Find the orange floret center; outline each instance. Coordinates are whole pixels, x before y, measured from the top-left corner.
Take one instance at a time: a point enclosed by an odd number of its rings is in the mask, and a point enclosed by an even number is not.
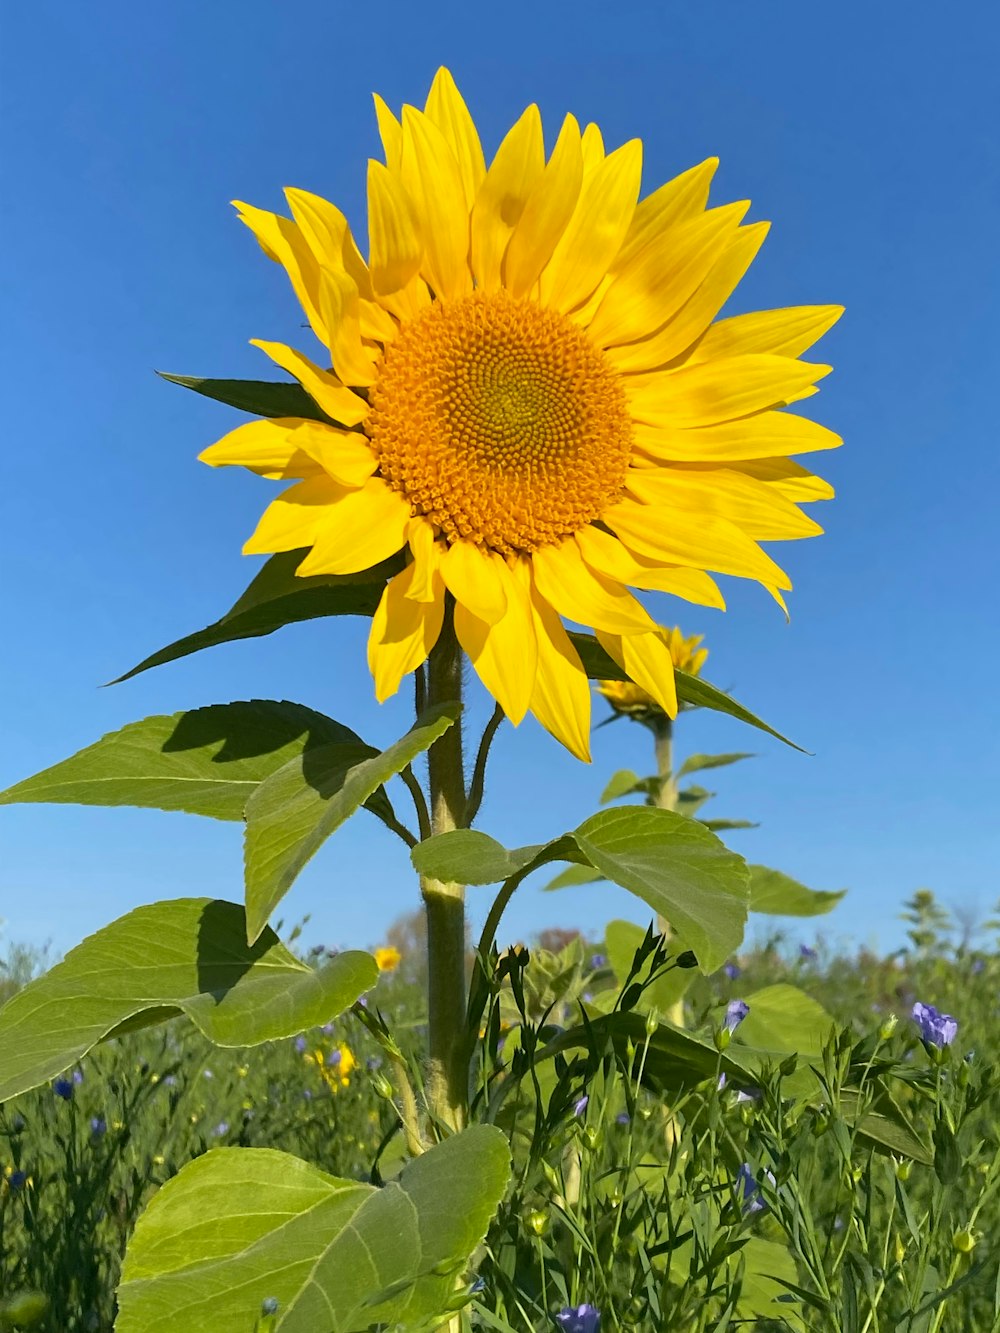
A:
[[[466,539],[507,555],[559,542],[592,521],[620,497],[631,452],[632,427],[620,378],[585,332],[559,312],[501,293],[477,293],[455,302],[435,302],[417,318],[405,324],[386,349],[372,391],[368,431],[384,478],[451,541]]]

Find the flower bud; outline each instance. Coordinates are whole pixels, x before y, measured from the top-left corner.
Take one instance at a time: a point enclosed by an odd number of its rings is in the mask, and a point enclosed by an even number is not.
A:
[[[652,1037],[658,1029],[659,1025],[659,1014],[654,1006],[647,1014],[645,1024],[645,1029],[647,1037]]]
[[[535,1235],[540,1237],[545,1234],[549,1226],[549,1217],[546,1212],[539,1210],[535,1210],[528,1214],[527,1221],[528,1227]]]
[[[963,1228],[955,1231],[952,1238],[952,1247],[958,1253],[967,1255],[971,1253],[975,1247],[977,1240],[976,1234],[967,1228]]]
[[[903,1159],[896,1163],[895,1172],[896,1178],[900,1181],[904,1183],[909,1180],[912,1170],[912,1161],[909,1159]]]

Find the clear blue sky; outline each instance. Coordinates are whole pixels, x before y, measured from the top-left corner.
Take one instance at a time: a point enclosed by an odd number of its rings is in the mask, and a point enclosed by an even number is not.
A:
[[[269,493],[268,482],[202,467],[195,454],[235,423],[237,414],[156,380],[152,370],[239,377],[268,373],[250,337],[296,342],[300,317],[284,280],[232,215],[230,198],[277,208],[282,186],[297,185],[335,199],[363,234],[365,160],[379,151],[369,93],[421,103],[438,63],[452,67],[490,151],[527,102],[539,101],[550,133],[566,109],[601,125],[610,144],[643,137],[646,189],[714,153],[721,157],[714,201],[748,198],[774,229],[732,309],[840,301],[848,314],[821,346],[837,368],[809,407],[847,443],[821,460],[839,495],[819,513],[827,535],[781,548],[795,585],[788,626],[761,590],[729,581],[727,615],[661,601],[656,613],[708,636],[710,677],[816,753],[811,759],[708,714],[682,719],[682,749],[756,749],[756,762],[718,773],[716,812],[762,821],[732,845],[817,887],[852,890],[824,931],[894,945],[901,900],[920,884],[983,912],[998,897],[997,738],[998,277],[997,12],[993,5],[751,4],[380,4],[179,0],[151,7],[115,0],[84,7],[41,0],[5,9],[2,26],[4,352],[3,621],[0,787],[26,776],[132,719],[241,697],[290,698],[321,708],[385,744],[408,725],[405,703],[377,707],[363,663],[364,624],[324,620],[204,654],[108,690],[96,688],[153,649],[216,618],[241,592],[257,565],[238,553]],[[161,812],[27,806],[0,809],[0,912],[12,937],[65,947],[139,903],[193,892],[240,898],[240,828]],[[584,819],[613,768],[646,766],[647,733],[625,723],[598,731],[592,768],[579,765],[530,722],[501,736],[482,827],[510,844],[540,840]],[[416,901],[403,847],[364,814],[335,836],[286,900],[288,918],[312,912],[311,938],[339,945],[377,944],[387,921]],[[643,910],[606,885],[554,898],[520,889],[507,935],[561,923],[597,929],[609,916]]]

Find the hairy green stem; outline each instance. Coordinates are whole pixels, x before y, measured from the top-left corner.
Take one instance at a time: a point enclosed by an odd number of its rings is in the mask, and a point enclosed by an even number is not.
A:
[[[427,918],[429,1042],[427,1089],[429,1108],[434,1119],[453,1130],[463,1129],[467,1119],[469,1070],[465,1041],[466,996],[465,991],[465,886],[424,877],[420,882]],[[465,826],[467,803],[463,763],[461,718],[431,745],[428,755],[431,833],[438,834]],[[462,654],[454,632],[452,608],[449,604],[442,632],[428,660],[427,705],[462,700]]]
[[[652,798],[655,807],[673,811],[677,808],[678,791],[677,782],[673,772],[673,722],[663,715],[650,724],[654,734],[655,754],[659,784]],[[683,1000],[679,999],[664,1016],[677,1026],[683,1026],[684,1016]],[[669,923],[662,915],[657,915],[657,928],[665,940],[670,938],[672,932]]]

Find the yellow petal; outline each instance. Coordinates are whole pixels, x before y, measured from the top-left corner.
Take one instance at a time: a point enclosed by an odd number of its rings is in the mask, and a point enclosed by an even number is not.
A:
[[[484,156],[475,124],[449,70],[442,66],[436,73],[425,107],[425,113],[441,132],[451,149],[459,168],[466,199],[466,211],[470,212],[486,173]]]
[[[626,267],[641,250],[656,240],[665,230],[694,219],[704,212],[708,198],[711,181],[720,161],[713,157],[681,174],[657,189],[638,204],[626,239],[613,267],[616,272]]]
[[[348,431],[314,422],[305,421],[295,430],[293,441],[299,449],[332,478],[345,488],[354,489],[362,487],[375,472],[378,461],[366,437],[354,431]]]
[[[403,544],[410,515],[410,505],[378,477],[372,477],[362,489],[348,491],[341,489],[334,505],[326,511],[313,539],[313,549],[296,571],[299,575],[320,574],[352,574],[371,567],[397,552]]]
[[[832,499],[835,493],[834,488],[826,481],[792,460],[785,458],[768,458],[732,464],[733,468],[752,476],[774,488],[789,499],[801,503]]]
[[[277,365],[295,378],[323,411],[334,420],[346,426],[354,426],[364,421],[368,413],[368,404],[329,372],[319,368],[306,356],[283,344],[251,339],[251,344],[261,350]]]
[[[591,692],[588,680],[579,657],[557,613],[535,588],[532,593],[532,612],[535,636],[538,647],[537,667],[530,703],[532,713],[546,730],[583,762],[591,762],[589,743],[591,708]]]
[[[631,470],[626,481],[626,490],[638,499],[649,504],[678,506],[688,511],[710,514],[729,520],[754,540],[788,540],[819,535],[823,529],[776,489],[743,472],[721,468],[699,468],[688,465],[675,468]]]
[[[507,244],[533,190],[545,169],[544,142],[540,114],[537,105],[530,105],[502,141],[476,197],[471,219],[471,248],[472,266],[478,288],[486,293],[496,291],[501,285],[501,267]]]
[[[362,343],[360,323],[360,301],[357,286],[343,269],[321,268],[319,272],[319,306],[329,337],[328,344],[334,369],[345,383],[366,387],[375,381],[373,365],[376,354]]]
[[[453,299],[472,292],[472,279],[468,264],[469,240],[469,213],[459,166],[452,151],[441,132],[425,114],[406,106],[403,113],[403,143],[400,178],[418,218],[418,228],[424,248],[422,272],[438,298]]]
[[[254,420],[238,427],[198,454],[199,460],[211,466],[242,466],[259,475],[275,479],[307,476],[321,470],[308,454],[303,453],[294,439],[295,428],[303,421],[298,418]]]
[[[676,717],[678,709],[673,659],[668,645],[660,632],[626,636],[617,636],[598,631],[597,637],[602,646],[634,682],[649,694],[671,718]]]
[[[651,338],[609,349],[607,355],[612,364],[622,373],[647,370],[664,365],[679,355],[703,334],[743,277],[756,255],[771,225],[762,221],[737,230],[702,283],[671,320]]]
[[[296,224],[290,220],[239,201],[233,201],[241,220],[254,234],[265,253],[284,267],[314,333],[323,344],[329,346],[329,333],[321,312],[319,298],[319,268]]]
[[[383,297],[403,289],[419,270],[423,254],[423,248],[406,194],[398,179],[382,164],[372,160],[368,167],[367,195],[368,201],[371,281],[376,295]]]
[[[752,579],[787,590],[792,586],[787,576],[761,548],[739,528],[726,520],[699,512],[689,513],[676,506],[654,506],[626,500],[603,512],[602,518],[617,534],[628,549],[648,559]]]
[[[774,410],[704,427],[678,428],[652,426],[639,422],[634,423],[633,436],[636,447],[654,459],[715,462],[784,456],[838,447],[842,442],[840,437],[822,425],[792,413]]]
[[[388,583],[372,621],[367,650],[369,668],[374,679],[376,697],[380,703],[396,693],[404,676],[416,670],[427,658],[438,638],[442,627],[445,603],[444,587],[437,578],[437,595],[431,600],[416,599],[408,595],[415,575],[415,565],[410,565]]]
[[[565,311],[577,306],[593,292],[620,248],[634,212],[640,185],[642,165],[642,146],[640,140],[632,140],[615,151],[584,177],[576,207],[541,276],[540,297],[543,304]]]
[[[563,616],[584,625],[602,628],[614,633],[632,633],[655,629],[655,624],[638,601],[615,581],[595,572],[585,564],[579,547],[571,537],[561,544],[542,547],[532,555],[532,566],[535,588]]]
[[[289,188],[284,191],[294,220],[318,264],[344,270],[356,285],[361,296],[370,300],[373,294],[368,269],[355,243],[345,216],[333,204],[319,196],[303,190]]]
[[[647,561],[627,550],[615,536],[589,524],[574,536],[582,555],[590,568],[623,585],[675,595],[695,604],[725,609],[725,601],[715,581],[701,570],[663,565]]]
[[[267,506],[251,538],[244,545],[243,554],[268,554],[293,550],[311,545],[330,512],[330,508],[346,491],[323,474],[304,480],[289,488]]]
[[[843,313],[843,306],[804,306],[749,313],[718,322],[709,329],[691,354],[690,363],[750,353],[769,353],[791,357],[799,357],[831,328]]]
[[[398,172],[402,149],[402,128],[399,121],[379,94],[373,95],[379,132],[385,154],[387,167],[393,173]]]
[[[685,427],[710,425],[791,403],[810,394],[816,381],[830,372],[830,367],[764,354],[751,354],[677,369],[622,377],[633,418],[651,425]]]
[[[507,605],[506,613],[495,625],[489,625],[461,603],[456,603],[454,616],[456,636],[485,687],[500,704],[508,718],[517,726],[528,710],[534,686],[537,661],[537,646],[529,596],[527,562],[519,560],[512,571],[505,563],[503,575]]]
[[[585,176],[598,168],[605,159],[605,151],[603,139],[599,126],[594,123],[589,123],[584,129],[581,139],[581,148]]]
[[[440,594],[440,572],[443,553],[441,546],[435,539],[432,525],[421,515],[410,519],[406,529],[406,536],[413,558],[413,576],[405,596],[418,601],[434,601]]]
[[[549,161],[534,186],[509,241],[503,263],[503,285],[516,297],[526,295],[549,260],[575,209],[582,184],[583,164],[579,126],[573,115],[567,115]]]
[[[457,602],[467,607],[477,617],[489,625],[496,625],[506,613],[507,607],[505,564],[501,557],[470,542],[460,540],[451,544],[443,561],[442,574],[445,583]]]
[[[676,314],[704,280],[729,243],[749,205],[744,201],[713,210],[663,233],[636,253],[633,259],[618,269],[589,327],[591,337],[602,347],[634,341],[654,333]]]

